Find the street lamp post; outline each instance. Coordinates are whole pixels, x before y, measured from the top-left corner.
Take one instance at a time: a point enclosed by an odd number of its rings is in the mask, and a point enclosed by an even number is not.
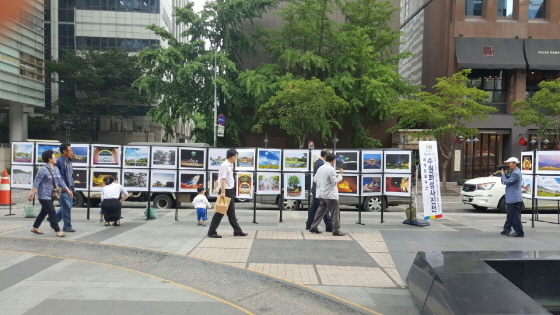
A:
[[[63,126],[65,129],[65,136],[67,144],[69,141],[70,143],[70,130],[73,123],[68,121],[63,121]]]
[[[263,142],[264,142],[264,145],[266,149],[268,147],[268,143],[270,142],[268,139],[267,134],[265,134],[265,138]]]
[[[469,137],[464,141],[468,144],[471,144],[470,164],[470,176],[471,180],[473,178],[474,160],[474,149],[475,143],[479,142],[479,139],[474,135],[473,135]]]
[[[401,138],[400,142],[402,146],[401,148],[404,150],[405,149],[405,145],[409,143],[409,140],[407,136],[403,134],[402,136],[401,134]]]
[[[530,142],[531,145],[539,144],[538,145],[537,149],[540,150],[541,150],[541,144],[545,145],[546,147],[550,141],[546,138],[543,140],[541,136],[537,136],[537,140],[536,140],[533,138]]]
[[[339,142],[339,139],[337,138],[337,134],[335,131],[333,134],[333,137],[331,141],[332,141],[334,150],[336,150],[337,142]]]

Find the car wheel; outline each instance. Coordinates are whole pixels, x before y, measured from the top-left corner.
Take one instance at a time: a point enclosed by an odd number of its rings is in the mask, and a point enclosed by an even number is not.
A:
[[[366,197],[363,202],[362,207],[363,211],[373,211],[377,212],[381,211],[382,207],[382,197]]]
[[[246,202],[250,199],[238,198],[237,198],[236,201],[239,202]]]
[[[502,197],[499,202],[498,206],[498,210],[502,213],[506,213],[507,212],[505,198],[506,197]]]
[[[83,195],[79,192],[75,192],[73,196],[73,201],[72,206],[75,207],[83,207],[84,205],[84,199]]]
[[[488,209],[487,207],[483,207],[475,205],[472,205],[475,210],[480,211],[484,211]]]
[[[293,211],[299,210],[300,206],[300,201],[296,200],[294,200],[279,198],[278,201],[279,204],[278,205],[279,207],[283,206],[283,208],[284,210]],[[283,203],[282,206],[280,203]]]
[[[158,195],[154,198],[153,203],[153,207],[157,209],[168,209],[173,207],[173,201],[171,197],[167,195]]]

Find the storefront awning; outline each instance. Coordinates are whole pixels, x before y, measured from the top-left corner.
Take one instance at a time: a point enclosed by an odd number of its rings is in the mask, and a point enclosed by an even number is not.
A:
[[[524,40],[525,50],[528,65],[530,70],[560,70],[560,40],[552,39],[528,39]]]
[[[456,55],[459,68],[484,69],[526,69],[526,63],[523,51],[523,40],[519,39],[501,38],[482,38],[456,37],[455,40]]]

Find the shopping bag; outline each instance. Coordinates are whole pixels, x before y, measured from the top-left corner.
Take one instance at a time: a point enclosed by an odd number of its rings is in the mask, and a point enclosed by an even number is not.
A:
[[[158,219],[159,217],[157,212],[155,208],[151,207],[150,208],[146,207],[144,213],[144,215],[148,217],[148,219]],[[149,212],[149,217],[148,214],[148,210]]]
[[[226,214],[228,208],[231,201],[231,198],[227,197],[223,197],[219,196],[216,201],[215,208],[214,207],[215,212],[222,214]]]
[[[38,214],[38,212],[34,205],[26,205],[24,208],[24,217],[27,218],[36,218]]]

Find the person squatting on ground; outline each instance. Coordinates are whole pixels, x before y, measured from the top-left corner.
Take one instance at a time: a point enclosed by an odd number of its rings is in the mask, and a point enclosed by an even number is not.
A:
[[[306,230],[310,229],[316,214],[318,208],[320,204],[319,198],[317,198],[316,193],[316,186],[315,180],[312,185],[311,192],[313,195],[313,200],[311,205],[308,210],[308,218],[306,222]],[[320,153],[320,157],[314,164],[313,172],[313,176],[315,176],[318,170],[325,162],[325,156],[331,151],[328,149],[322,149]],[[324,220],[326,228],[326,232],[332,232],[332,220],[330,214],[326,213]]]
[[[104,182],[105,186],[101,189],[101,209],[103,213],[105,221],[105,226],[109,226],[112,221],[114,226],[120,226],[122,203],[129,197],[128,193],[117,181],[113,176],[109,176],[104,178]]]
[[[317,196],[320,200],[320,205],[318,209],[313,222],[309,231],[312,233],[322,233],[317,228],[323,218],[328,211],[331,215],[333,225],[332,236],[344,236],[345,233],[340,232],[340,210],[338,201],[339,197],[337,184],[342,181],[343,168],[339,170],[339,174],[337,174],[334,167],[336,160],[336,156],[329,152],[326,156],[326,163],[318,169],[317,173],[314,179],[317,185],[316,191]]]
[[[218,185],[220,189],[220,194],[218,198],[230,197],[231,199],[227,212],[228,220],[234,231],[234,236],[247,236],[248,234],[243,232],[237,221],[235,213],[235,201],[234,203],[235,196],[233,170],[233,165],[236,161],[239,153],[234,149],[229,149],[226,154],[226,159],[220,166],[218,177]],[[220,213],[214,212],[208,232],[208,237],[213,238],[221,238],[222,236],[217,233],[217,229],[224,215]]]
[[[72,163],[73,151],[70,143],[62,143],[60,146],[60,151],[62,155],[57,159],[57,163],[55,165],[58,169],[61,176],[67,187],[75,194],[73,175],[73,167]],[[73,201],[73,196],[68,195],[66,192],[63,192],[59,201],[61,207],[56,213],[57,223],[63,220],[64,223],[63,228],[63,232],[75,232],[72,226],[71,219],[71,212]]]
[[[42,159],[46,164],[39,169],[33,183],[33,187],[28,197],[28,201],[32,202],[36,193],[37,193],[39,201],[42,207],[34,223],[31,232],[38,234],[45,234],[39,228],[41,224],[47,215],[51,227],[59,237],[64,237],[66,234],[60,230],[60,228],[57,222],[56,213],[52,197],[53,191],[56,187],[60,187],[64,192],[65,190],[70,197],[74,196],[72,192],[65,184],[57,168],[54,165],[58,163],[53,150],[48,150],[42,153]]]
[[[523,204],[523,200],[521,187],[522,183],[522,177],[520,169],[518,167],[519,161],[516,157],[512,157],[505,161],[509,168],[507,172],[503,169],[500,169],[501,173],[501,180],[504,185],[506,185],[505,196],[507,215],[503,230],[500,234],[515,237],[524,237],[523,227],[521,221],[521,213]],[[515,233],[510,234],[512,227]]]
[[[201,186],[197,188],[198,195],[194,198],[192,202],[195,209],[196,209],[198,224],[200,226],[206,226],[207,216],[207,209],[212,207],[205,195],[205,191],[204,187]]]

